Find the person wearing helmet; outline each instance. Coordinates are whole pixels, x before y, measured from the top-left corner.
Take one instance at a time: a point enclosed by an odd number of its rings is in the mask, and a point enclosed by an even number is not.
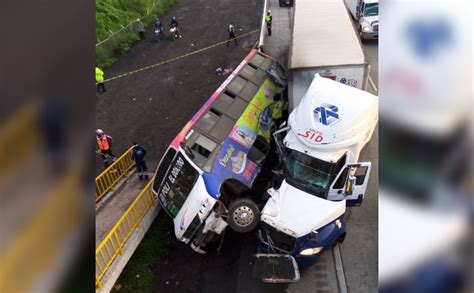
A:
[[[272,32],[271,28],[272,24],[272,18],[273,18],[270,10],[268,10],[266,15],[265,20],[267,27],[268,36],[271,36]]]
[[[98,148],[98,152],[101,156],[106,167],[109,163],[109,157],[113,162],[116,159],[113,153],[111,148],[112,144],[112,137],[104,133],[103,129],[98,129],[94,132],[96,132],[96,140]]]
[[[170,24],[170,25],[172,28],[177,27],[178,27],[178,23],[176,17],[177,16],[173,16],[171,21]]]
[[[159,18],[157,18],[155,24],[155,34],[157,38],[157,39],[162,40],[164,39],[164,27]]]
[[[145,38],[145,27],[143,23],[140,19],[137,19],[137,29],[140,39],[140,40],[144,40]]]
[[[177,16],[173,16],[171,21],[170,24],[171,28],[170,31],[173,35],[173,40],[178,38],[182,38],[182,36],[178,27],[178,23],[176,17]]]

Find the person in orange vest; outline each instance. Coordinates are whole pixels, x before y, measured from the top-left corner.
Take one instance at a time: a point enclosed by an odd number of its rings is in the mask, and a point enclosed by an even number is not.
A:
[[[96,132],[96,139],[99,152],[100,153],[105,165],[109,164],[109,158],[111,158],[111,161],[115,161],[115,157],[112,151],[112,137],[104,133],[102,129],[97,129]]]

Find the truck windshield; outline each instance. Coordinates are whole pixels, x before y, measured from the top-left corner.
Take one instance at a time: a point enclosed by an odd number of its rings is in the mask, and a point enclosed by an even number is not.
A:
[[[367,3],[369,4],[365,4],[364,15],[365,16],[377,16],[378,14],[378,3]]]
[[[335,163],[329,163],[318,159],[297,151],[286,148],[284,158],[284,172],[288,183],[299,189],[319,197],[325,198],[331,182],[331,171],[335,169]]]
[[[181,153],[179,153],[170,165],[167,175],[158,192],[158,197],[162,206],[171,217],[175,218],[194,186],[199,174],[197,170],[191,165]]]
[[[415,133],[409,133],[405,131],[401,131],[396,127],[381,123],[380,126],[380,138],[379,142],[380,146],[380,156],[383,160],[383,164],[380,164],[380,184],[402,192],[398,193],[418,202],[428,202],[432,191],[439,178],[439,171],[451,150],[453,141],[460,141],[460,137],[463,132],[456,133],[451,137],[440,139],[429,138]]]

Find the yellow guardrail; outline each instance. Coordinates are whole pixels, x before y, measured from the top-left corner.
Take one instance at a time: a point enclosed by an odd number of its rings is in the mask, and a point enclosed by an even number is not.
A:
[[[151,188],[154,177],[140,193],[132,204],[122,216],[96,249],[96,288],[101,290],[102,286],[101,281],[107,271],[118,255],[123,255],[123,248],[133,231],[140,226],[140,222],[150,209],[155,208],[155,198]]]
[[[70,251],[71,246],[70,237],[76,234],[83,222],[83,208],[79,186],[81,169],[75,164],[44,201],[44,202],[25,224],[25,226],[11,242],[7,248],[0,254],[0,292],[34,292],[34,286],[44,282],[45,275],[50,276],[50,270],[56,270],[65,251]]]
[[[39,141],[40,135],[37,121],[39,108],[38,103],[33,101],[26,104],[22,109],[15,113],[11,119],[6,122],[5,126],[1,127],[0,132],[0,182],[7,172],[14,166],[19,164],[22,159],[24,159]]]
[[[99,175],[96,178],[96,203],[119,182],[123,177],[127,175],[131,168],[132,168],[136,165],[132,159],[132,151],[133,147],[131,147],[117,159],[107,168]]]

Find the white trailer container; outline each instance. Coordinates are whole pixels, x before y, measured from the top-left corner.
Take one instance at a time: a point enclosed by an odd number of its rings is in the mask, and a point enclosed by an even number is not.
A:
[[[295,3],[293,32],[289,55],[289,61],[288,68],[291,73],[289,88],[289,101],[290,111],[298,104],[310,85],[316,73],[348,85],[364,90],[366,90],[369,67],[346,8],[342,1],[315,0],[300,0]]]

